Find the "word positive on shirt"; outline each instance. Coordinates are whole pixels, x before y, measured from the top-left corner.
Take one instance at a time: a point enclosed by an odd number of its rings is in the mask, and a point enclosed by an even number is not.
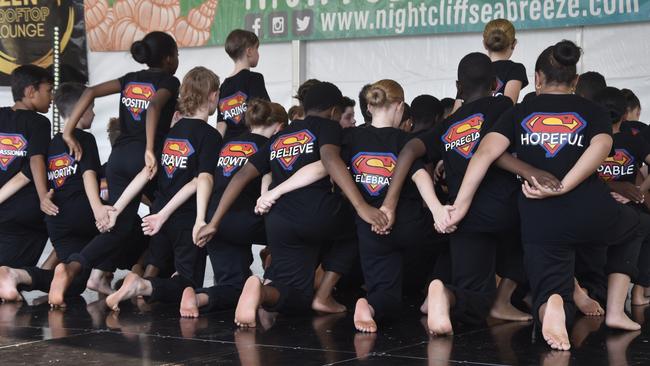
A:
[[[479,141],[481,136],[480,132],[484,119],[484,115],[481,113],[477,113],[466,118],[451,125],[445,134],[443,134],[441,138],[446,152],[453,150],[466,159],[472,158],[474,148]]]
[[[546,158],[553,158],[567,145],[580,147],[584,147],[583,141],[584,135],[579,133],[587,126],[586,122],[579,114],[572,112],[564,113],[533,113],[523,120],[521,124],[523,128],[527,133],[521,135],[521,144],[525,146],[529,146],[540,145],[546,152]]]
[[[374,196],[379,196],[384,188],[388,187],[396,165],[397,157],[392,153],[360,152],[353,157],[351,167],[354,174],[354,181],[362,185],[369,195]]]
[[[195,151],[188,139],[175,139],[169,138],[165,140],[162,152],[161,163],[168,177],[172,178],[177,169],[187,169],[188,157],[192,155]]]
[[[618,180],[624,176],[635,174],[635,161],[634,156],[625,149],[616,149],[614,155],[607,157],[598,169],[599,176],[606,181],[614,181]]]
[[[293,165],[302,154],[309,154],[314,152],[314,143],[316,138],[307,128],[293,133],[279,136],[271,146],[270,159],[271,161],[277,158],[284,170],[292,170]]]
[[[221,111],[224,120],[228,120],[235,124],[239,124],[247,110],[247,102],[248,96],[244,93],[240,91],[219,101],[219,110]]]
[[[73,175],[77,172],[78,165],[73,157],[66,153],[65,153],[54,156],[48,158],[48,168],[47,177],[51,184],[55,188],[59,188],[63,186],[67,178]]]
[[[226,143],[222,149],[219,155],[217,166],[223,168],[223,176],[228,177],[236,170],[247,162],[249,157],[256,153],[259,149],[255,143],[240,141],[231,141],[233,142]]]
[[[24,136],[20,134],[12,134],[0,133],[0,169],[6,171],[13,161],[18,157],[26,157],[27,153],[26,149],[28,144]]]
[[[122,93],[121,104],[125,106],[135,121],[140,121],[142,112],[147,109],[156,91],[155,87],[151,83],[137,82],[131,82],[127,84]]]

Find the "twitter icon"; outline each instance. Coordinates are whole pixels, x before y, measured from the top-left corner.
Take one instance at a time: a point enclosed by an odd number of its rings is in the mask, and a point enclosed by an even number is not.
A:
[[[314,12],[310,9],[306,9],[304,10],[294,11],[292,15],[293,22],[292,27],[293,35],[301,37],[313,35],[314,21]]]

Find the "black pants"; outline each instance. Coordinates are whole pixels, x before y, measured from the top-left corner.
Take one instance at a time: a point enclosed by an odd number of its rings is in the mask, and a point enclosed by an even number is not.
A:
[[[639,215],[633,208],[622,206],[616,222],[610,227],[606,237],[602,243],[530,243],[524,242],[524,262],[531,287],[533,298],[533,316],[539,323],[539,309],[553,293],[560,295],[563,300],[567,326],[571,325],[575,314],[575,305],[573,300],[576,248],[591,245],[607,247],[607,262],[605,266],[605,274],[622,273],[634,278],[638,275],[637,263],[641,245],[645,238],[646,234],[643,230],[639,230]]]
[[[406,250],[422,247],[426,245],[433,245],[434,239],[432,218],[428,211],[423,211],[424,215],[417,220],[405,222],[396,222],[389,235],[378,235],[371,231],[371,226],[357,216],[357,234],[359,242],[359,248],[361,263],[367,290],[367,300],[374,310],[376,320],[395,315],[400,308],[402,303],[403,275],[404,271],[403,267]]]
[[[31,291],[38,290],[47,293],[49,292],[51,283],[54,276],[54,270],[47,270],[36,267],[25,267],[24,269],[30,276],[32,280],[31,286],[21,286],[20,291]],[[68,289],[65,291],[65,297],[79,296],[86,290],[86,284],[91,273],[90,269],[84,269],[82,273],[74,278]]]
[[[151,282],[152,288],[152,293],[148,300],[150,302],[157,302],[179,304],[182,298],[182,293],[186,287],[197,287],[194,281],[182,275],[176,275],[170,278],[146,278]]]
[[[45,247],[48,237],[44,221],[44,215],[40,209],[40,202],[34,190],[33,194],[14,195],[0,206],[3,211],[0,215],[0,266],[6,266],[17,268],[36,265]]]
[[[640,220],[640,229],[644,235],[644,239],[641,246],[638,261],[638,276],[631,282],[644,287],[650,287],[650,214],[643,212],[639,212]]]
[[[333,248],[326,257],[322,259],[324,269],[344,274],[348,271],[355,258],[348,253],[355,253],[354,223],[345,220],[346,216],[329,214],[326,218],[315,215],[319,220],[308,226],[296,225],[295,221],[285,217],[276,209],[267,214],[265,221],[267,240],[272,256],[271,264],[265,274],[265,278],[271,280],[270,286],[276,288],[280,294],[279,300],[275,305],[267,307],[268,311],[288,313],[298,313],[308,311],[311,307],[314,291],[314,272],[318,264],[322,248],[330,243],[335,243]]]

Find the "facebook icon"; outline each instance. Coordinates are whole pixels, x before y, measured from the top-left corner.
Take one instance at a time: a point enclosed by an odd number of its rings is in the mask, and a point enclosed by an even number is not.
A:
[[[247,14],[245,18],[245,24],[244,29],[248,30],[256,34],[257,38],[262,38],[263,36],[262,15],[258,13],[253,13],[251,14]]]

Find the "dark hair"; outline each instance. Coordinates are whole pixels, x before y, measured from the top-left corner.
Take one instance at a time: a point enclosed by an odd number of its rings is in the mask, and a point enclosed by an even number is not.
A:
[[[626,107],[626,102],[625,97],[618,88],[612,87],[607,87],[594,95],[594,101],[604,107],[608,114],[609,118],[613,124],[620,122],[627,112]]]
[[[458,80],[465,94],[466,93],[479,89],[486,90],[484,91],[492,90],[496,77],[494,66],[492,62],[488,56],[482,53],[475,52],[467,55],[461,59],[458,68]]]
[[[578,81],[576,87],[575,94],[583,97],[589,100],[593,100],[594,96],[601,91],[607,87],[606,81],[603,75],[597,72],[591,71],[583,73],[579,76]]]
[[[264,100],[256,98],[247,103],[247,108],[245,116],[246,125],[250,128],[260,126],[266,127],[278,122],[284,125],[287,123],[288,119],[287,113],[281,105]]]
[[[304,111],[302,106],[297,105],[293,105],[295,106],[290,107],[287,113],[288,113],[288,119],[292,121],[298,118],[298,116],[303,115],[304,115]]]
[[[177,45],[173,37],[166,33],[158,31],[154,31],[147,34],[142,40],[133,42],[130,49],[131,54],[134,60],[139,63],[144,64],[150,67],[160,67],[166,57],[170,57],[174,56],[178,49]]]
[[[107,127],[108,138],[111,145],[112,146],[114,146],[117,139],[120,136],[121,132],[121,124],[120,119],[116,117],[113,117],[109,119],[109,121]]]
[[[621,93],[622,93],[626,100],[626,105],[627,111],[631,111],[638,108],[641,108],[641,106],[639,98],[629,89],[623,88],[625,89],[621,89]]]
[[[259,46],[259,38],[253,32],[245,30],[239,29],[235,29],[229,33],[226,39],[225,44],[225,50],[228,55],[235,61],[241,58],[245,53],[247,48]]]
[[[352,99],[346,96],[344,96],[342,100],[342,108],[354,107],[356,106],[356,102]]]
[[[368,91],[372,86],[372,84],[367,84],[362,87],[362,88],[359,93],[358,97],[359,101],[359,105],[361,112],[363,118],[365,123],[370,123],[372,119],[372,115],[371,114],[368,110],[368,103],[366,97],[366,95]]]
[[[446,115],[450,113],[453,108],[455,103],[455,100],[456,99],[447,97],[440,100],[440,101],[444,110],[443,115]]]
[[[41,83],[46,83],[53,84],[53,77],[46,69],[30,64],[17,67],[11,74],[11,85],[12,95],[15,102],[21,101],[25,96],[25,88],[32,86],[36,89],[38,89]]]
[[[343,96],[339,88],[334,84],[327,82],[320,82],[309,88],[304,97],[303,106],[306,114],[311,111],[321,112],[333,107],[342,108],[342,102]]]
[[[411,116],[414,126],[423,126],[423,130],[432,126],[440,120],[444,113],[444,108],[442,103],[435,96],[424,94],[416,97],[411,104]],[[453,99],[452,101],[452,108],[453,106]]]
[[[547,48],[541,53],[536,62],[535,69],[536,72],[541,72],[545,75],[547,83],[568,84],[574,80],[576,76],[576,65],[580,58],[582,52],[581,48],[571,41],[564,40],[554,45]]]
[[[312,86],[317,84],[321,82],[320,80],[316,79],[308,79],[300,85],[298,89],[294,98],[298,100],[300,104],[302,104],[304,100],[304,98],[307,92]]]
[[[63,118],[67,118],[71,115],[75,105],[80,98],[86,88],[85,86],[79,83],[70,82],[66,82],[59,85],[53,99],[56,106],[60,114]]]

